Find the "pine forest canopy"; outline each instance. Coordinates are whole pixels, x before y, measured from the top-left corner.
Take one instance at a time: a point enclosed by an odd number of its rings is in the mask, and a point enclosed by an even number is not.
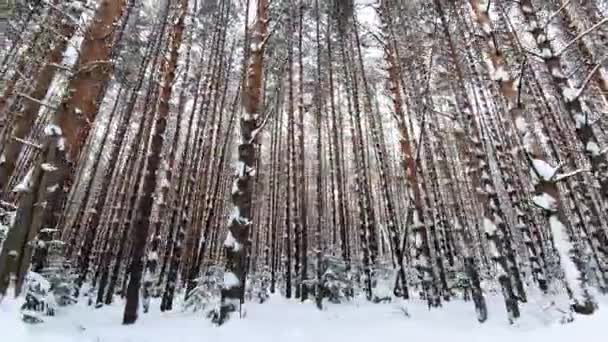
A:
[[[358,296],[375,303],[396,300],[422,300],[437,311],[445,301],[465,301],[474,306],[479,323],[488,319],[487,296],[499,296],[504,302],[507,322],[516,323],[532,295],[550,297],[566,322],[595,312],[608,289],[608,20],[607,0],[158,0],[20,0],[6,7],[0,66],[0,296],[24,296],[23,319],[36,322],[84,299],[97,308],[124,298],[124,324],[132,324],[156,302],[164,312],[181,306],[205,310],[217,325],[240,313],[244,301],[265,301],[271,292],[303,301],[342,303]]]

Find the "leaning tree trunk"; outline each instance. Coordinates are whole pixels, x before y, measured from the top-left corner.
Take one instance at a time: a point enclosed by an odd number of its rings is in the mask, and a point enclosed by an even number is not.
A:
[[[491,20],[489,7],[485,1],[477,0],[470,0],[474,18],[481,29],[485,51],[489,58],[485,59],[493,70],[492,79],[496,81],[507,104],[508,112],[524,147],[535,193],[531,201],[541,209],[548,221],[552,239],[565,275],[565,283],[572,302],[571,308],[576,312],[583,314],[592,314],[595,310],[595,305],[592,297],[588,290],[581,254],[572,241],[570,228],[562,206],[560,193],[557,182],[566,179],[569,175],[559,175],[559,167],[554,167],[550,164],[538,142],[539,138],[533,128],[530,118],[530,111],[526,110],[521,100],[521,88],[511,74],[504,54],[497,44],[496,33]]]
[[[52,170],[61,166],[67,170],[56,170],[61,177],[46,177],[41,179],[40,188],[46,192],[45,197],[39,199],[35,202],[22,201],[17,215],[45,218],[51,206],[39,206],[33,205],[38,202],[48,201],[50,197],[56,197],[53,193],[60,192],[65,179],[69,177],[68,162],[76,160],[84,141],[87,137],[100,105],[98,100],[111,76],[112,64],[110,57],[114,46],[115,30],[115,24],[122,16],[126,0],[104,0],[100,5],[87,31],[79,53],[79,59],[76,64],[74,74],[68,83],[69,95],[63,101],[54,117],[54,124],[49,125],[45,130],[47,135],[58,136],[58,143],[61,148],[61,153],[51,153],[42,155],[33,173],[39,173],[38,168]],[[28,225],[24,225],[10,231],[8,235],[15,234],[24,237],[30,236],[35,237],[44,220],[34,220]],[[14,239],[14,245],[4,247],[1,254],[9,254],[9,250],[27,250],[28,239]],[[17,278],[22,280],[30,262],[29,257],[30,253],[20,256]],[[8,277],[11,266],[7,263],[7,259],[0,256],[0,279]],[[0,281],[0,294],[6,294],[5,283]],[[22,234],[21,229],[29,230],[29,234]],[[18,281],[17,286],[21,286],[23,281]],[[31,196],[30,200],[37,200]]]
[[[464,123],[463,127],[468,146],[465,157],[468,164],[468,173],[471,178],[473,188],[482,211],[478,217],[480,226],[484,232],[490,247],[490,256],[498,271],[498,279],[504,298],[509,320],[511,323],[520,316],[520,311],[517,303],[518,299],[515,293],[511,279],[519,272],[516,264],[510,266],[509,259],[511,245],[508,226],[493,179],[487,154],[484,148],[484,138],[481,134],[481,130],[473,113],[473,108],[468,99],[462,68],[456,55],[457,51],[451,39],[448,26],[442,13],[443,30],[447,39],[453,61],[456,67],[457,78],[459,83],[456,88],[456,97],[461,107],[461,119]],[[443,11],[440,1],[436,0],[435,3],[438,10]]]
[[[23,142],[33,125],[37,114],[49,89],[62,60],[64,51],[76,28],[74,24],[68,20],[64,20],[58,25],[59,36],[53,43],[52,47],[48,53],[44,66],[39,73],[34,88],[26,95],[20,94],[22,102],[25,102],[15,117],[10,136],[7,137],[0,161],[0,192],[2,192],[7,184],[15,168],[18,157],[22,149]]]
[[[188,0],[181,0],[178,5],[177,19],[172,29],[170,40],[170,51],[163,63],[162,71],[164,79],[160,91],[155,122],[155,126],[148,151],[142,187],[143,193],[136,212],[136,219],[133,234],[133,248],[129,268],[130,274],[127,289],[125,309],[123,319],[123,324],[131,324],[136,321],[139,301],[139,294],[144,264],[143,259],[149,230],[151,223],[150,218],[154,200],[154,194],[157,183],[157,172],[161,165],[161,155],[164,142],[168,114],[170,109],[169,104],[173,88],[173,83],[175,79],[178,59],[183,36],[185,18],[188,10]]]

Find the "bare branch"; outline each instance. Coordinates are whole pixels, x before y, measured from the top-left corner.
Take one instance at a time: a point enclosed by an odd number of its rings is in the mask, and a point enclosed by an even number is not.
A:
[[[72,69],[69,67],[65,65],[54,63],[48,63],[45,65],[52,67],[65,71],[72,73]]]
[[[251,135],[251,137],[249,141],[249,143],[253,143],[256,139],[259,134],[263,129],[266,125],[272,115],[273,111],[269,111],[267,115],[264,117],[263,121],[259,124],[257,128],[254,129]]]
[[[563,47],[559,52],[554,55],[559,56],[561,55],[574,44],[585,36],[598,28],[605,23],[608,22],[608,16],[585,31],[580,34]]]
[[[546,30],[547,27],[555,17],[565,9],[572,1],[573,0],[567,0],[558,10],[551,14],[547,20],[547,21],[543,26],[543,30]]]
[[[80,67],[76,72],[77,73],[90,72],[96,68],[105,66],[106,65],[112,65],[114,61],[106,60],[95,60],[97,61],[92,61]]]
[[[22,97],[30,101],[35,102],[41,105],[49,108],[55,110],[58,108],[54,106],[45,102],[34,98],[26,94],[22,93],[18,93],[17,95]]]
[[[544,57],[537,53],[533,51],[529,50],[522,46],[521,45],[521,50],[527,54],[531,55],[535,57],[539,58],[539,59],[544,61],[545,59]]]
[[[527,65],[528,58],[526,55],[524,59],[522,62],[519,80],[518,89],[518,95],[517,102],[518,108],[522,108],[522,104],[521,99],[522,92],[524,80],[525,69]]]
[[[69,14],[64,11],[60,8],[49,1],[47,0],[43,0],[43,2],[58,12],[63,16],[69,19],[75,25],[79,25],[79,23],[78,18],[75,18]]]
[[[571,101],[569,102],[574,101],[580,97],[587,87],[594,75],[599,69],[604,61],[608,59],[608,56],[606,56],[592,69],[586,77],[581,86],[577,91],[574,97],[567,100]]]
[[[558,177],[559,177],[559,172],[566,164],[565,162],[561,162],[555,167],[553,175],[550,177],[549,181],[554,182],[556,182]]]
[[[20,143],[34,148],[40,150],[42,149],[42,146],[33,142],[28,141],[20,138],[13,136],[11,138],[16,141]]]
[[[277,27],[279,27],[281,22],[281,20],[279,20],[271,29],[268,33],[264,38],[260,44],[258,48],[262,51],[264,50],[268,42],[271,37],[276,31]]]
[[[456,117],[453,115],[439,111],[433,108],[426,104],[423,104],[424,107],[430,111],[434,113],[445,117],[451,120],[456,120]]]
[[[390,113],[396,121],[398,125],[401,125],[403,123],[401,119],[397,114],[396,112],[391,110]]]

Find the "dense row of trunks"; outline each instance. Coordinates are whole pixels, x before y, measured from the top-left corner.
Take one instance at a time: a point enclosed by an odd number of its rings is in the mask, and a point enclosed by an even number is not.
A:
[[[509,322],[517,321],[531,291],[553,296],[567,295],[571,312],[590,315],[597,308],[592,292],[608,290],[608,220],[604,213],[608,196],[605,125],[600,117],[606,110],[605,49],[594,41],[605,39],[604,17],[598,1],[543,1],[495,2],[484,0],[418,2],[386,0],[360,8],[347,1],[242,1],[164,0],[153,6],[139,0],[68,1],[16,12],[15,25],[23,26],[2,58],[0,192],[3,201],[16,205],[16,218],[0,253],[0,298],[13,286],[19,295],[28,271],[44,270],[48,255],[45,242],[62,239],[64,259],[74,267],[76,291],[97,305],[110,304],[118,293],[126,298],[124,324],[135,323],[140,301],[146,313],[153,297],[160,297],[161,310],[173,310],[176,295],[190,296],[204,273],[216,264],[225,266],[221,302],[213,320],[221,324],[246,300],[246,286],[260,286],[258,280],[269,278],[268,290],[304,300],[314,296],[322,307],[325,259],[338,256],[370,301],[381,301],[381,276],[389,264],[392,294],[403,299],[422,298],[431,308],[458,297],[472,298],[480,323],[487,319],[486,297],[491,287],[503,296]]]

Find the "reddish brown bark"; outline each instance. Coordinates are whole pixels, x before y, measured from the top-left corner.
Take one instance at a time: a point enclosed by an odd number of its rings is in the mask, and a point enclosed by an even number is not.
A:
[[[228,317],[230,313],[236,311],[243,298],[247,265],[247,255],[249,251],[249,243],[248,239],[252,223],[252,202],[257,155],[255,146],[257,132],[260,128],[259,116],[262,99],[265,44],[267,37],[269,14],[268,0],[258,0],[257,19],[253,28],[251,51],[245,84],[244,100],[243,104],[245,111],[240,119],[241,140],[238,146],[238,165],[237,176],[234,180],[231,198],[235,209],[229,224],[229,235],[224,243],[226,258],[225,282],[221,292],[221,300],[220,311],[214,320],[221,325]]]
[[[41,105],[40,103],[29,99],[23,98],[24,103],[23,110],[16,114],[12,129],[11,134],[7,139],[5,147],[3,152],[4,158],[0,165],[0,191],[6,186],[16,165],[17,159],[22,149],[22,143],[17,139],[24,139],[30,131],[34,122]],[[34,88],[28,95],[30,98],[43,101],[54,78],[58,69],[56,65],[62,62],[63,53],[67,46],[68,41],[75,31],[75,26],[67,22],[62,24],[60,29],[61,35],[49,53],[45,64],[37,78],[36,84]],[[2,104],[0,104],[0,111],[2,111]]]
[[[126,0],[103,0],[99,6],[95,16],[85,35],[75,69],[75,73],[68,85],[68,95],[61,105],[56,114],[56,121],[61,128],[69,149],[68,155],[71,160],[75,161],[88,135],[97,114],[100,102],[99,97],[105,89],[107,83],[111,76],[113,64],[110,58],[114,44],[117,22],[121,17],[126,4]]]

